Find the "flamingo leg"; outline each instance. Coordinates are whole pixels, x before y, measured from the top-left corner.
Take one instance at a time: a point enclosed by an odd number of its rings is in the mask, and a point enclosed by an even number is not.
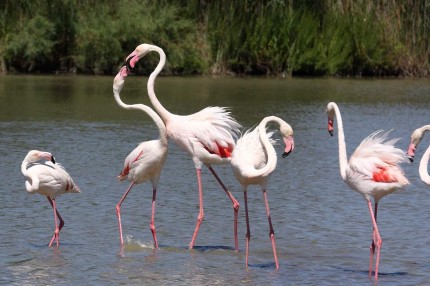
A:
[[[369,277],[371,276],[372,272],[373,264],[375,249],[375,242],[374,238],[375,236],[375,228],[373,228],[372,239],[372,243],[370,247],[370,254],[369,271]],[[377,215],[378,203],[375,203],[374,208],[374,215],[375,223],[377,220]]]
[[[264,199],[265,200],[266,212],[268,219],[270,231],[269,234],[271,239],[273,252],[275,261],[276,269],[279,269],[279,265],[277,255],[276,248],[274,231],[273,226],[271,220],[270,210],[269,208],[267,196],[266,189],[263,189],[263,193]]]
[[[233,203],[234,215],[234,234],[235,246],[235,250],[238,251],[239,250],[238,245],[238,218],[239,204],[238,202],[224,184],[211,166],[207,166],[212,173],[225,192],[232,202]]]
[[[118,218],[118,222],[120,238],[120,245],[123,246],[123,239],[122,228],[120,211],[121,209],[121,205],[125,199],[132,188],[134,184],[134,182],[132,181],[122,197],[116,206],[116,213]]]
[[[196,168],[197,178],[198,183],[199,201],[199,214],[197,218],[196,226],[194,231],[192,239],[189,245],[189,249],[193,249],[195,242],[199,229],[204,217],[203,197],[202,187],[201,174],[201,170],[200,168]]]
[[[64,222],[62,218],[57,210],[56,206],[56,202],[55,199],[51,199],[50,197],[47,197],[53,209],[54,213],[54,218],[55,228],[54,235],[51,240],[49,244],[49,247],[51,247],[54,242],[55,240],[58,248],[59,245],[59,233],[64,224]],[[60,224],[58,224],[58,220],[60,220]]]
[[[156,187],[153,187],[153,191],[152,206],[152,211],[151,218],[150,227],[153,237],[154,242],[154,246],[157,250],[158,247],[158,244],[156,236],[156,230],[154,221],[155,219],[155,210],[156,192]]]
[[[381,248],[382,244],[382,240],[379,233],[378,227],[376,221],[376,216],[373,211],[371,201],[368,201],[368,205],[369,211],[373,226],[374,231],[373,232],[373,239],[375,246],[376,253],[375,272],[375,280],[379,279],[378,278],[379,267],[380,253]],[[370,268],[369,277],[370,277],[372,273]],[[377,207],[374,208],[377,209]]]
[[[247,191],[244,191],[244,200],[245,206],[246,224],[247,231],[246,234],[246,267],[248,267],[249,251],[249,247],[250,237],[251,237],[249,221],[248,208]]]

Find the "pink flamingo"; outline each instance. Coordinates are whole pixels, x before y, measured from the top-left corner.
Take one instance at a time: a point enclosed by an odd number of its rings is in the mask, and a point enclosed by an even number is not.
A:
[[[157,98],[154,91],[154,85],[155,79],[165,65],[166,59],[164,51],[160,48],[156,46],[147,44],[140,44],[126,59],[128,70],[133,71],[137,62],[149,52],[154,51],[158,53],[160,57],[159,63],[150,76],[147,84],[148,94],[152,105],[164,121],[167,131],[168,138],[172,139],[174,142],[191,155],[195,165],[197,175],[199,199],[199,213],[197,219],[196,226],[189,246],[190,250],[194,247],[195,241],[201,224],[204,217],[202,184],[201,179],[201,168],[203,164],[207,166],[232,202],[234,210],[234,226],[235,248],[238,251],[237,226],[239,203],[228,190],[214,170],[211,165],[218,164],[226,164],[230,162],[231,153],[235,145],[235,141],[241,125],[232,118],[226,108],[220,107],[208,107],[196,113],[189,115],[180,115],[172,114],[163,107]]]
[[[413,162],[415,154],[416,149],[418,145],[421,141],[423,137],[425,132],[430,131],[430,125],[425,125],[421,127],[416,129],[411,135],[411,139],[410,144],[407,151],[410,161]],[[428,185],[430,185],[430,177],[428,173],[428,163],[430,155],[430,146],[429,146],[423,155],[420,161],[419,170],[419,174],[422,181]]]
[[[266,134],[266,127],[269,122],[274,122],[279,124],[279,129],[283,137],[285,145],[284,152],[282,157],[286,157],[294,148],[293,130],[290,125],[280,118],[274,116],[270,116],[263,119],[257,128],[248,131],[236,142],[236,146],[232,153],[231,164],[234,174],[243,187],[244,195],[246,219],[247,230],[246,237],[246,266],[248,266],[250,232],[247,197],[247,190],[249,185],[260,185],[263,193],[270,230],[269,233],[272,245],[276,269],[279,269],[279,265],[276,250],[274,231],[272,224],[266,191],[268,178],[275,169],[277,162],[277,158],[275,150],[272,145],[276,142],[271,139],[273,132]]]
[[[382,197],[402,188],[409,184],[408,180],[398,164],[407,160],[405,155],[402,150],[394,146],[398,139],[387,140],[389,132],[385,133],[381,130],[373,133],[362,141],[350,158],[348,163],[342,119],[339,108],[333,101],[327,104],[328,124],[328,131],[333,137],[333,126],[334,118],[336,115],[338,129],[339,155],[340,173],[343,180],[347,184],[354,190],[361,194],[367,202],[373,228],[372,242],[370,250],[369,278],[371,277],[375,250],[376,248],[375,277],[376,281],[378,278],[379,260],[382,241],[377,224],[377,209],[379,201]],[[374,201],[374,212],[372,209],[371,197]]]
[[[168,147],[166,128],[163,122],[156,112],[146,105],[140,104],[127,105],[120,99],[120,93],[124,85],[124,79],[128,74],[126,67],[123,67],[116,76],[113,83],[114,98],[119,106],[127,110],[140,110],[146,112],[152,119],[158,128],[160,138],[156,140],[146,141],[141,143],[129,154],[125,160],[123,169],[121,173],[117,178],[121,181],[127,179],[131,182],[124,194],[116,206],[116,210],[118,221],[121,247],[123,244],[123,237],[120,210],[121,212],[121,205],[132,188],[135,184],[139,184],[149,180],[152,184],[153,193],[152,202],[152,212],[150,226],[154,242],[154,247],[158,249],[158,244],[156,236],[156,231],[154,222],[155,212],[156,193],[161,171],[167,157]]]
[[[60,164],[56,163],[54,158],[51,153],[36,150],[32,150],[28,152],[21,165],[21,171],[26,179],[25,185],[27,192],[33,194],[37,193],[46,196],[54,211],[54,215],[55,229],[54,234],[48,246],[51,247],[54,241],[59,247],[59,233],[64,225],[64,221],[57,210],[56,203],[56,197],[66,193],[78,193],[81,191],[67,172]]]

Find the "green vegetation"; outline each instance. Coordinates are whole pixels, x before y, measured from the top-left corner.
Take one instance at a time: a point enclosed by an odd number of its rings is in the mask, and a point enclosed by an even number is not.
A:
[[[430,0],[382,0],[378,1],[364,0],[246,0],[236,1],[206,0],[156,0],[1,0],[0,5],[0,72],[72,72],[92,74],[114,74],[124,62],[124,58],[140,43],[153,43],[163,48],[169,60],[164,70],[165,74],[231,74],[271,75],[389,76],[429,77],[430,73]],[[150,73],[159,58],[150,55],[151,64],[139,65],[139,73]]]

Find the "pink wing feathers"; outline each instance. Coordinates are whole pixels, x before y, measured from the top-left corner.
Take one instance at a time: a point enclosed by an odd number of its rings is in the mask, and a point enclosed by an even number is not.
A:
[[[361,174],[370,179],[376,182],[409,184],[409,182],[399,165],[399,163],[407,161],[407,158],[402,150],[393,146],[399,139],[393,139],[387,140],[390,132],[384,132],[380,130],[373,133],[363,140],[352,155],[349,161],[349,167],[354,171]]]

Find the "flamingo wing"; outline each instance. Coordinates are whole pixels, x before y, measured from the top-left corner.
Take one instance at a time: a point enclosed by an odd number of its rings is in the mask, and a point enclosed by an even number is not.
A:
[[[239,132],[240,124],[235,121],[230,115],[226,108],[220,107],[208,107],[194,114],[185,116],[177,116],[170,124],[171,126],[169,136],[183,147],[189,150],[189,142],[193,142],[193,148],[200,145],[203,148],[209,153],[218,155],[223,158],[230,157],[235,145],[235,140],[238,136]]]
[[[355,172],[375,182],[408,184],[408,181],[399,165],[399,163],[408,161],[402,150],[394,146],[399,139],[388,139],[388,134],[391,133],[380,130],[373,133],[363,140],[352,155],[349,161],[349,167]]]

